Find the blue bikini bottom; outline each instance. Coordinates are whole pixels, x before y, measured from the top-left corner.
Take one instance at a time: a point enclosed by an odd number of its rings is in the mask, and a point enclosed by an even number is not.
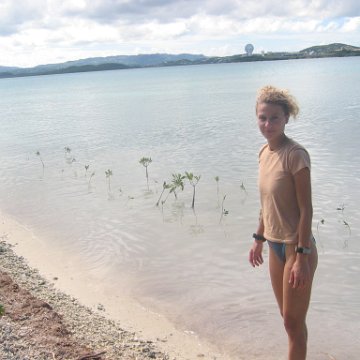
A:
[[[285,263],[286,261],[286,255],[285,248],[286,250],[286,245],[285,243],[281,243],[270,241],[269,240],[267,241],[269,246],[276,254],[281,261]]]
[[[281,261],[285,263],[286,261],[286,244],[284,243],[275,242],[267,240],[269,246],[276,254]],[[316,238],[312,237],[312,241],[315,243],[316,243],[315,239]]]

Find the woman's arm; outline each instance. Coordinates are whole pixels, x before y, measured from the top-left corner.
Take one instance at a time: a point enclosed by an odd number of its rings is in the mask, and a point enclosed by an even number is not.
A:
[[[257,230],[256,234],[257,233],[259,235],[263,235],[264,231],[264,227],[263,218],[262,209],[260,209],[259,214],[259,222]]]
[[[263,246],[263,241],[254,239],[254,241],[249,253],[249,261],[250,263],[253,267],[261,265],[263,262],[262,252]],[[262,216],[262,212],[260,209],[259,218],[259,222],[256,234],[259,235],[263,235],[264,231],[264,225]]]
[[[294,175],[295,187],[298,205],[300,212],[300,216],[298,228],[298,247],[309,248],[311,247],[310,241],[313,209],[312,210],[311,189],[310,168],[303,168]],[[310,277],[309,254],[296,253],[296,262],[293,265],[291,270],[289,283],[295,288],[302,288],[310,281]]]
[[[297,172],[294,176],[296,195],[299,208],[300,212],[300,216],[298,228],[298,247],[310,247],[310,241],[313,211],[312,206],[311,192],[311,188],[310,169],[306,167]]]

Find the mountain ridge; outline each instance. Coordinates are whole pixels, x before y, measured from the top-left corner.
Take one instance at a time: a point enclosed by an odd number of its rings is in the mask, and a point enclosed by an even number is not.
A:
[[[208,57],[201,54],[168,54],[164,53],[131,55],[119,55],[103,57],[94,57],[69,61],[63,63],[38,65],[30,68],[25,68],[6,66],[0,66],[0,78],[4,78],[45,75],[69,73],[95,71],[113,70],[168,66],[193,65],[239,62],[279,60],[297,59],[327,57],[360,56],[360,47],[339,43],[334,43],[327,45],[319,45],[310,47],[297,52],[270,52],[263,54],[255,54],[251,55],[241,54],[222,57]]]

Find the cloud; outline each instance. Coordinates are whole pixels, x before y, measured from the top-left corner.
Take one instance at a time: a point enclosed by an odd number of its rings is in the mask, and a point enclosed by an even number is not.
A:
[[[22,2],[15,2],[11,0],[2,0],[0,3],[0,36],[7,36],[15,33],[20,30],[22,26],[28,22],[32,21],[41,17],[42,11],[47,10],[40,6],[42,2],[34,0],[33,2],[26,1]]]
[[[257,1],[249,0],[174,0],[51,0],[25,0],[18,2],[11,0],[2,0],[0,7],[1,13],[22,12],[32,17],[31,11],[36,10],[33,15],[40,16],[39,11],[45,12],[49,11],[54,15],[69,17],[73,16],[105,20],[135,18],[170,22],[176,19],[184,19],[196,14],[235,16],[240,18],[248,18],[268,15],[277,16],[307,16],[358,16],[360,11],[360,3],[356,0],[339,1],[335,0],[294,0],[287,2],[268,0]]]
[[[138,0],[131,1],[115,0],[104,0],[106,1],[94,0],[92,1],[84,0],[81,8],[75,9],[71,7],[63,9],[63,14],[70,17],[74,16],[79,17],[85,17],[100,22],[115,22],[134,23],[138,24],[144,22],[150,22],[155,21],[167,23],[180,18],[186,18],[190,16],[199,9],[195,6],[196,2],[184,0],[152,0],[148,1]]]
[[[346,22],[345,22],[340,30],[340,31],[345,32],[353,32],[357,31],[360,32],[360,16],[352,18],[350,18],[346,19]]]
[[[112,22],[117,21],[124,21],[141,22],[145,21],[172,22],[181,19],[188,19],[195,15],[214,16],[224,16],[240,20],[269,16],[284,18],[285,17],[316,17],[320,19],[325,17],[358,16],[360,11],[360,3],[356,0],[341,1],[335,0],[296,0],[284,2],[269,0],[256,1],[250,0],[200,0],[196,1],[190,0],[80,0],[80,4],[74,5],[72,2],[66,1],[62,8],[63,15],[70,16],[78,16],[90,18],[101,22],[108,21]]]
[[[284,2],[269,0],[256,1],[250,0],[78,0],[25,0],[18,2],[11,0],[0,0],[0,40],[2,44],[2,51],[0,55],[0,65],[8,64],[12,57],[17,63],[29,63],[32,58],[36,59],[42,56],[43,62],[76,59],[79,55],[83,57],[138,53],[156,49],[160,52],[169,51],[174,53],[191,52],[210,54],[228,55],[238,52],[239,44],[256,40],[260,45],[256,48],[268,46],[268,50],[278,51],[294,49],[314,41],[347,42],[356,46],[360,38],[360,2],[353,0],[342,1],[334,0],[295,0]],[[29,56],[31,48],[34,55]]]

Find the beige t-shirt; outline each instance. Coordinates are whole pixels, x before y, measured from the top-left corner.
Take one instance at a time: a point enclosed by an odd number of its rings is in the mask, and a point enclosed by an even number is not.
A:
[[[262,211],[262,216],[264,224],[264,237],[269,240],[277,242],[294,243],[298,243],[298,226],[300,215],[295,189],[294,176],[299,170],[308,167],[310,170],[310,158],[308,153],[302,146],[291,139],[286,139],[285,143],[277,150],[271,151],[267,143],[262,147],[259,154],[259,186]]]

